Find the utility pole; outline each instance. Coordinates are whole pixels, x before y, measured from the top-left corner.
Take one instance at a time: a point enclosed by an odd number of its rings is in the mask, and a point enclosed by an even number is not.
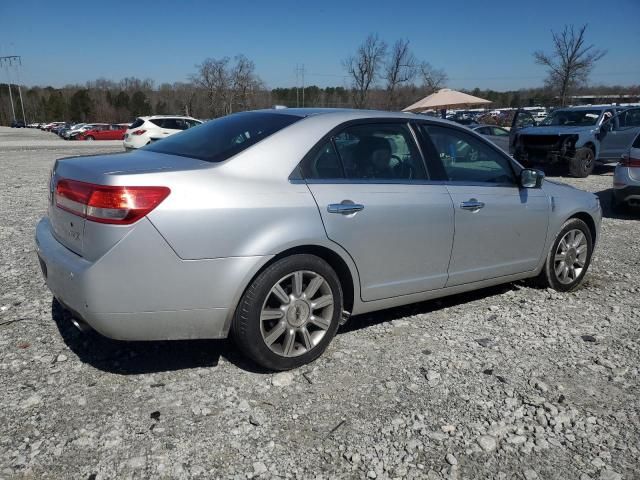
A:
[[[305,105],[305,81],[304,77],[305,73],[305,68],[304,63],[301,68],[302,84],[302,105],[303,109]]]
[[[298,87],[299,83],[299,67],[297,63],[296,65],[295,71],[296,73],[296,107],[299,107],[299,91]]]
[[[11,86],[11,82],[9,74],[9,67],[11,66],[19,60],[19,57],[15,56],[2,56],[0,59],[0,65],[4,65],[7,72],[7,76],[9,89],[9,93],[12,112],[12,115],[14,122],[16,118]]]
[[[21,56],[2,56],[0,59],[0,65],[4,65],[7,71],[8,84],[13,117],[14,121],[16,118],[12,95],[11,87],[11,83],[9,73],[9,67],[17,66],[15,67],[20,69],[21,65]],[[27,123],[25,114],[23,98],[21,92],[21,87],[18,81],[17,86],[19,91],[19,95],[24,124]]]

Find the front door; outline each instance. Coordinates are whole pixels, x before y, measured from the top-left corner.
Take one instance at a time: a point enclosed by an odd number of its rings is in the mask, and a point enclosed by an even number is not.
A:
[[[443,168],[447,187],[453,202],[455,213],[455,233],[447,286],[457,285],[534,270],[542,255],[546,238],[550,205],[549,200],[541,189],[520,189],[514,165],[509,157],[496,148],[458,128],[435,125],[422,125],[423,130],[434,146]]]
[[[369,301],[432,290],[445,287],[453,237],[453,209],[450,197],[444,185],[431,182],[409,126],[404,123],[374,123],[347,127],[319,146],[303,161],[303,175],[317,203],[328,237],[345,249],[354,260],[360,277],[362,301]]]
[[[600,134],[600,148],[599,159],[607,161],[618,161],[623,154],[627,153],[630,148],[633,141],[640,132],[640,108],[630,108],[618,114],[609,120],[603,123]]]

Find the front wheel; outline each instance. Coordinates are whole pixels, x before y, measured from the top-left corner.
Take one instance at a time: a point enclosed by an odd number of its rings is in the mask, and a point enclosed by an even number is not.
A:
[[[334,270],[322,259],[313,255],[298,254],[278,260],[260,273],[247,289],[238,305],[232,325],[232,337],[243,352],[259,365],[272,370],[288,370],[309,363],[321,355],[336,333],[342,312],[343,296],[339,280]]]
[[[593,171],[595,164],[595,155],[591,148],[585,147],[576,150],[574,157],[569,160],[569,172],[572,176],[580,178],[588,177]]]
[[[590,230],[583,220],[572,218],[565,223],[556,238],[548,255],[543,269],[538,278],[538,282],[541,286],[550,287],[557,291],[566,292],[572,291],[578,288],[582,282],[589,266],[593,250],[593,241]]]
[[[95,140],[93,136],[87,136],[85,139],[85,140],[90,141],[91,141]]]

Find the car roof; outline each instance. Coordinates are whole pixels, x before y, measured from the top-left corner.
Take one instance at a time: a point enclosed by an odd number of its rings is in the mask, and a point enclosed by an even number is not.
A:
[[[460,124],[452,121],[418,113],[373,110],[355,109],[321,108],[288,108],[284,109],[270,109],[254,110],[246,113],[256,112],[289,115],[293,115],[301,118],[312,117],[324,117],[340,123],[344,121],[373,119],[378,118],[391,118],[404,119],[408,121],[413,120],[427,120],[433,122],[460,127]]]
[[[197,120],[194,117],[182,115],[152,115],[150,116],[141,116],[137,117],[137,118],[145,120],[153,119],[168,118],[181,118]]]

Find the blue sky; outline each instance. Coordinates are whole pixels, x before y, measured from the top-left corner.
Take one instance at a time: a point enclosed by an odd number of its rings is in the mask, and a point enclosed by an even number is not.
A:
[[[242,53],[254,61],[259,75],[271,87],[295,85],[295,65],[305,64],[306,83],[320,85],[346,85],[341,60],[353,52],[369,32],[377,33],[390,44],[399,38],[408,38],[415,55],[446,71],[454,88],[491,88],[499,90],[542,85],[545,69],[534,64],[531,54],[536,49],[550,50],[550,29],[559,30],[566,23],[589,24],[588,41],[609,52],[598,64],[591,79],[592,84],[640,84],[640,0],[594,0],[468,1],[431,2],[426,0],[342,1],[326,0],[322,2],[268,1],[97,1],[46,2],[1,0],[0,5],[0,55],[22,54],[24,66],[20,80],[26,84],[60,86],[70,83],[81,83],[101,77],[114,80],[129,76],[152,79],[157,83],[186,80],[204,58],[230,56]],[[6,81],[7,73],[0,69],[0,81]]]

